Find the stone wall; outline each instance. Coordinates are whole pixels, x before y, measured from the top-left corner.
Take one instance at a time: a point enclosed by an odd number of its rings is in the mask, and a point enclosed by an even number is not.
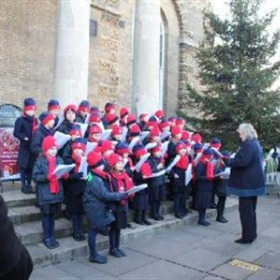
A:
[[[22,0],[18,1],[12,0],[3,0],[0,5],[0,88],[0,103],[12,103],[22,107],[22,100],[26,97],[34,97],[38,103],[39,110],[45,108],[47,100],[52,97],[53,93],[54,63],[56,35],[57,0]]]
[[[132,55],[133,33],[132,29],[133,25],[133,16],[135,4],[134,1],[122,1],[112,0],[104,2],[104,1],[93,0],[91,8],[91,20],[97,22],[96,36],[91,35],[90,40],[90,55],[89,78],[89,101],[93,104],[103,108],[104,104],[109,101],[116,102],[119,106],[131,106],[131,93],[132,61]]]

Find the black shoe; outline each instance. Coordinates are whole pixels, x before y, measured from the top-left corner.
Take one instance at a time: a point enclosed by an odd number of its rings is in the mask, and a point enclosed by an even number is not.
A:
[[[144,224],[141,220],[135,219],[134,218],[134,222],[140,225],[144,225]]]
[[[127,223],[126,228],[132,228],[132,225],[129,223]]]
[[[81,234],[73,234],[73,239],[79,242],[82,241],[84,241],[86,239],[85,235]]]
[[[122,256],[122,255],[117,249],[113,249],[109,251],[109,254],[117,258],[121,258]]]
[[[256,239],[250,240],[245,240],[242,238],[236,240],[233,242],[240,244],[250,244]]]
[[[179,219],[182,219],[184,217],[180,214],[175,214],[174,216]]]
[[[97,253],[96,252],[95,256],[92,257],[91,255],[89,258],[89,262],[97,263],[102,264],[108,263],[107,262],[107,258],[104,256],[100,255]]]
[[[223,217],[217,217],[216,220],[217,222],[226,223],[229,221],[226,219],[222,216]]]
[[[33,190],[32,186],[27,186],[27,190],[28,189],[30,193],[35,194],[36,193],[35,190]]]
[[[217,207],[218,206],[214,203],[212,203],[209,208],[212,209],[216,209]]]
[[[60,244],[59,243],[53,236],[51,239],[50,237],[51,242],[54,247],[55,248],[59,247]]]
[[[149,220],[145,219],[142,221],[144,225],[151,225],[152,224]]]
[[[151,218],[157,221],[161,221],[161,218],[158,216],[151,216]]]
[[[50,238],[46,238],[48,239],[44,239],[43,242],[45,246],[49,249],[53,249],[56,248],[55,244],[53,242]]]
[[[198,224],[204,226],[209,226],[210,224],[210,223],[204,220],[202,221],[198,221]]]
[[[160,220],[164,220],[164,216],[160,215],[159,216]]]
[[[34,194],[33,190],[32,189],[24,188],[22,186],[21,191],[22,193],[27,194]]]
[[[125,257],[126,255],[126,254],[122,249],[118,248],[117,247],[117,251],[122,255],[120,256]]]

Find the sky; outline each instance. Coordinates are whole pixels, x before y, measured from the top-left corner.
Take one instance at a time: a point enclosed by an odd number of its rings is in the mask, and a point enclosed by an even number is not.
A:
[[[278,0],[264,0],[263,4],[262,5],[262,10],[264,13],[272,10],[276,8],[278,9],[277,15],[275,17],[271,25],[271,32],[275,31],[278,28],[280,28],[279,21],[280,23],[280,1]],[[214,13],[218,14],[221,18],[227,17],[226,16],[228,12],[226,2],[226,0],[210,0],[212,3]],[[277,54],[275,57],[276,60],[280,58],[280,46],[279,46]],[[274,86],[280,86],[280,76],[277,82]]]

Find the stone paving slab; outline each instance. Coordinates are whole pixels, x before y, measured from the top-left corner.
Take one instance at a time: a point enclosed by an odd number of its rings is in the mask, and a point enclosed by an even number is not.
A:
[[[196,280],[203,279],[206,275],[196,270],[190,269],[186,267],[173,263],[162,260],[156,262],[145,266],[136,270],[134,270],[129,273],[123,275],[118,279],[162,279],[183,280],[181,279]],[[169,276],[172,275],[172,278]]]
[[[237,280],[244,279],[252,275],[254,272],[250,270],[243,268],[232,266],[228,264],[221,264],[223,265],[219,266],[213,270],[212,269],[211,274],[215,274],[214,275],[223,277],[227,279],[233,280]]]

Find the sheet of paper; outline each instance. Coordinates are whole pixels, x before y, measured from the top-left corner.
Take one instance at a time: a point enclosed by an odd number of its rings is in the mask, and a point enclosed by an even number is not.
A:
[[[81,163],[79,168],[78,172],[82,172],[83,174],[82,180],[83,179],[87,179],[88,173],[88,166],[87,159],[86,157],[82,157]]]
[[[176,156],[166,169],[166,172],[168,172],[178,163],[180,159],[180,155],[176,155]]]
[[[54,137],[56,140],[58,144],[58,149],[61,149],[71,138],[71,136],[67,134],[66,134],[56,131],[54,135]]]
[[[161,176],[165,174],[166,172],[166,170],[164,169],[155,173],[151,173],[153,174],[150,176],[147,177],[149,178],[153,178]]]
[[[163,141],[171,135],[171,132],[167,131],[163,131],[165,132],[161,133],[160,138],[161,136],[161,141]]]
[[[132,152],[133,147],[137,144],[136,143],[140,141],[140,137],[138,136],[136,137],[132,138],[134,139],[129,143],[129,148]]]
[[[60,178],[65,174],[72,170],[75,166],[75,164],[66,165],[62,164],[59,164],[53,172],[53,174],[56,174],[58,178]]]
[[[89,142],[87,142],[85,154],[86,156],[97,147],[97,143]]]
[[[146,184],[140,184],[142,185],[135,186],[129,190],[127,192],[128,195],[131,195],[144,189],[148,187],[148,185]]]
[[[123,132],[122,133],[121,140],[122,142],[126,142],[127,132],[128,134],[128,129],[125,125],[125,127],[123,127]]]
[[[104,130],[101,136],[101,140],[108,140],[109,139],[111,135],[112,129],[108,129]]]
[[[147,161],[148,157],[149,159],[150,153],[146,153],[148,154],[143,155],[135,166],[135,170],[138,172],[139,172],[141,168],[145,161]]]
[[[145,148],[148,150],[152,149],[157,146],[157,143],[155,142],[151,142],[153,143],[149,143],[145,145]]]
[[[230,167],[226,167],[224,171],[221,172],[216,174],[216,176],[229,177],[230,176],[231,168]]]
[[[187,186],[190,182],[193,176],[192,171],[192,164],[189,164],[187,170],[185,172],[185,186]]]
[[[54,128],[55,131],[60,125],[61,125],[65,118],[64,119],[64,114],[60,113],[62,114],[59,114],[58,119],[58,123],[57,124]]]
[[[149,134],[150,136],[150,131],[142,131],[141,134],[141,141],[142,141],[148,137]]]
[[[163,143],[162,146],[162,150],[161,157],[163,158],[165,155],[167,151],[168,147],[169,141],[167,141]]]
[[[88,124],[86,123],[74,123],[78,125],[79,125],[81,129],[82,136],[83,138],[88,127]]]

